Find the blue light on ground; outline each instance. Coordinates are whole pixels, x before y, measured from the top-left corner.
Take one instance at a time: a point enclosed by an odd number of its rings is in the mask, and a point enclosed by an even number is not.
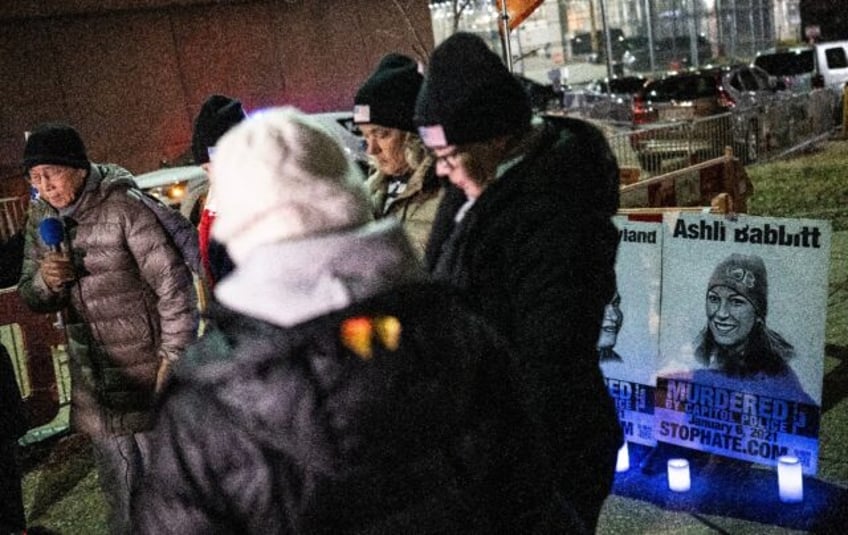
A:
[[[836,528],[841,531],[848,522],[848,491],[810,476],[804,476],[804,501],[796,504],[782,503],[779,498],[776,468],[748,463],[662,444],[650,457],[651,448],[630,443],[630,470],[616,474],[612,493],[617,495],[648,502],[668,510],[710,515],[717,515],[812,532],[832,532]],[[690,461],[691,489],[687,493],[669,491],[666,472],[666,461],[672,457],[685,457]]]

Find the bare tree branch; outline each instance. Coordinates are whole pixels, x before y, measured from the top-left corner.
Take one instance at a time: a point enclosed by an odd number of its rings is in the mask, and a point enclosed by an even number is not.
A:
[[[453,32],[456,33],[459,28],[459,22],[465,10],[472,2],[472,0],[452,0],[453,24]]]
[[[411,46],[413,50],[418,56],[418,60],[423,63],[425,63],[428,56],[427,49],[410,18],[405,6],[401,5],[400,0],[391,0],[400,13],[413,37],[413,42]]]

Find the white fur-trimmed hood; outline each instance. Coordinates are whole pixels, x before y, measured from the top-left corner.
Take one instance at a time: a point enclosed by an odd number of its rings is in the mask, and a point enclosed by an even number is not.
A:
[[[425,280],[426,275],[399,223],[391,218],[369,223],[348,231],[265,245],[254,248],[236,269],[216,286],[215,295],[222,304],[236,311],[281,326],[288,327],[347,306],[390,289],[395,286]]]

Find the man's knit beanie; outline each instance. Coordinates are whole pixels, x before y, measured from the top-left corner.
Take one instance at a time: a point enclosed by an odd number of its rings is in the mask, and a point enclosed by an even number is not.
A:
[[[423,82],[423,75],[419,72],[417,62],[411,58],[397,53],[385,55],[370,76],[357,91],[354,100],[354,122],[358,124],[368,123],[411,132],[416,132],[413,120],[416,98]]]
[[[209,162],[209,147],[215,147],[220,137],[234,126],[247,117],[240,101],[223,95],[216,94],[207,98],[195,120],[192,141],[192,152],[195,163],[199,165]]]
[[[768,287],[767,274],[764,262],[759,256],[734,253],[717,265],[709,281],[707,291],[716,286],[725,286],[740,294],[753,304],[760,317],[765,318],[767,314]]]
[[[372,220],[371,207],[361,171],[350,159],[336,138],[312,118],[292,107],[270,109],[249,118],[224,135],[218,143],[210,175],[216,190],[217,215],[212,230],[213,237],[226,245],[229,253],[237,265],[245,261],[246,256],[258,246],[286,240],[298,239],[354,227]]]
[[[72,127],[66,124],[58,123],[42,123],[32,130],[26,140],[23,159],[23,165],[27,171],[38,165],[45,164],[52,164],[84,169],[88,169],[90,164],[83,141],[79,133]]]
[[[491,139],[506,134],[522,131],[530,126],[532,112],[529,96],[515,76],[511,74],[497,54],[490,50],[481,38],[473,34],[460,32],[453,35],[443,42],[433,51],[423,85],[417,99],[415,120],[424,143],[429,147],[461,144]]]

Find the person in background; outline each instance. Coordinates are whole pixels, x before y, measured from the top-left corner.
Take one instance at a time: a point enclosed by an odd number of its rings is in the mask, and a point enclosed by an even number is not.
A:
[[[213,94],[205,100],[194,122],[192,141],[192,153],[194,162],[202,167],[208,176],[210,157],[219,138],[231,128],[247,117],[240,101],[224,95]],[[207,284],[210,289],[233,269],[233,264],[224,246],[211,237],[210,231],[216,215],[216,203],[214,191],[210,184],[204,203],[198,227],[200,255]]]
[[[616,413],[601,374],[596,344],[604,310],[616,291],[614,266],[619,235],[611,219],[618,209],[618,165],[602,133],[584,121],[555,117],[533,120],[528,95],[498,57],[479,37],[460,31],[434,49],[415,111],[421,137],[436,159],[436,172],[448,178],[464,202],[460,204],[448,193],[434,224],[426,262],[435,278],[462,288],[471,305],[509,340],[518,357],[530,393],[533,412],[542,418],[549,457],[556,463],[555,472],[561,491],[574,505],[588,530],[593,533],[602,505],[611,488],[617,452],[623,437]]]
[[[442,196],[443,189],[433,167],[433,161],[417,133],[413,120],[415,101],[423,79],[414,60],[401,54],[393,53],[383,57],[373,72],[357,91],[354,101],[354,122],[359,126],[367,145],[367,153],[371,158],[374,171],[367,181],[376,217],[392,216],[399,219],[408,233],[419,256],[423,258],[435,214]]]
[[[18,441],[28,430],[27,416],[10,357],[5,346],[0,343],[0,532],[4,535],[25,533],[26,523],[22,491],[22,474],[19,462]]]
[[[273,109],[248,119],[220,139],[210,175],[219,197],[213,236],[225,244],[237,267],[215,287],[212,328],[188,353],[164,391],[154,438],[156,457],[133,499],[134,534],[426,533],[580,533],[582,527],[565,502],[557,498],[507,350],[487,324],[463,306],[461,298],[449,288],[429,282],[400,223],[391,218],[374,222],[361,171],[347,158],[340,144],[315,121],[291,107]]]
[[[89,162],[83,140],[73,127],[59,123],[43,123],[31,131],[24,148],[23,162],[28,180],[40,195],[30,205],[25,234],[24,258],[18,291],[31,310],[44,313],[64,311],[72,389],[71,402],[71,426],[91,437],[101,486],[109,508],[109,533],[118,534],[129,533],[129,490],[149,457],[146,433],[152,425],[154,396],[166,381],[170,368],[196,336],[198,325],[195,291],[189,269],[152,210],[138,197],[133,176],[121,166]],[[55,223],[61,231],[57,244],[43,232],[45,223]]]

